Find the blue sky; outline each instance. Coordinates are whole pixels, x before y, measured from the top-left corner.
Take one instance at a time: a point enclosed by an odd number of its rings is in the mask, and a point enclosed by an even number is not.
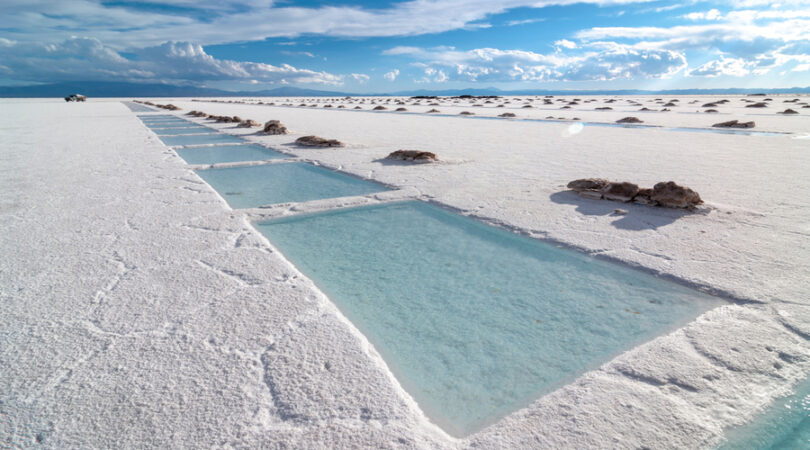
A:
[[[258,90],[288,85],[351,92],[389,92],[414,89],[443,89],[492,86],[504,89],[590,89],[765,88],[810,86],[810,0],[769,1],[759,0],[722,1],[572,0],[411,0],[407,1],[181,0],[119,1],[87,0],[1,0],[0,5],[0,84],[10,85],[85,80],[151,82],[189,84],[235,90]]]

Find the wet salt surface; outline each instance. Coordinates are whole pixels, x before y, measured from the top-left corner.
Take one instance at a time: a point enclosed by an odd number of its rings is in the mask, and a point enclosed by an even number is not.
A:
[[[277,203],[300,202],[329,198],[364,195],[387,190],[383,185],[305,163],[283,163],[279,164],[207,169],[197,171],[198,175],[215,189],[234,208],[247,208],[258,207]]]
[[[432,418],[453,435],[466,435],[500,418],[633,345],[693,319],[702,312],[724,303],[720,300],[644,273],[592,258],[473,221],[420,201],[318,213],[260,223],[256,226],[279,250],[322,289],[372,342],[403,385]]]
[[[241,145],[222,145],[201,147],[179,148],[175,149],[179,156],[185,160],[188,164],[212,164],[232,162],[259,161],[274,159],[288,158],[289,156],[269,149],[263,146],[252,144],[243,144]]]

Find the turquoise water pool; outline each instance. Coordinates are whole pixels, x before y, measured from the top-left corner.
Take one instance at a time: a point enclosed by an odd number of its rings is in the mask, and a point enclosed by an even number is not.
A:
[[[188,164],[211,164],[231,162],[254,161],[261,161],[271,159],[287,158],[288,156],[259,145],[249,144],[244,145],[223,145],[208,147],[179,148],[175,150]]]
[[[136,112],[147,112],[156,111],[153,108],[133,102],[125,101],[126,102],[121,102],[131,110],[129,111]]]
[[[200,135],[168,136],[159,136],[160,140],[167,146],[187,146],[213,144],[230,144],[247,143],[243,139],[225,134],[202,134]],[[213,129],[210,133],[216,133]]]
[[[810,378],[797,386],[792,395],[775,401],[769,408],[750,423],[727,432],[727,442],[720,447],[721,450],[744,450],[797,449],[810,449]]]
[[[382,185],[316,166],[304,163],[282,163],[243,167],[207,169],[197,171],[198,175],[214,188],[233,208],[248,208],[278,203],[311,201],[319,199],[349,196],[365,195],[386,190]]]
[[[156,135],[161,136],[174,136],[181,135],[204,134],[209,134],[216,133],[216,130],[211,129],[206,127],[185,127],[181,128],[173,128],[165,129],[167,128],[155,129],[152,130]]]
[[[286,257],[323,290],[375,346],[405,389],[412,395],[428,416],[453,435],[466,435],[510,413],[628,349],[694,319],[699,314],[724,302],[718,299],[636,270],[593,258],[477,222],[422,202],[408,202],[348,209],[284,218],[255,225]]]

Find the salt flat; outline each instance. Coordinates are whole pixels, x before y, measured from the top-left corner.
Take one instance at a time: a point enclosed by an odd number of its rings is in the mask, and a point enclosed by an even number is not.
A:
[[[794,132],[777,138],[586,126],[576,134],[566,124],[200,102],[171,99],[186,112],[192,109],[259,120],[280,119],[294,134],[264,137],[232,126],[195,120],[306,160],[390,185],[394,192],[235,212],[120,102],[103,100],[74,105],[54,100],[4,100],[0,105],[1,150],[0,253],[11,256],[0,259],[0,443],[55,447],[416,447],[421,448],[612,447],[710,447],[721,442],[724,428],[744,422],[810,372],[810,239],[810,193],[808,140],[796,139],[810,121],[807,116],[755,116],[759,130]],[[252,228],[249,221],[306,211],[414,197],[443,204],[473,218],[645,269],[728,297],[732,301],[671,333],[631,350],[476,434],[454,439],[432,424],[390,373],[375,350],[322,293]],[[584,199],[564,190],[567,181],[591,175],[649,185],[671,179],[696,189],[707,202],[696,214]],[[412,166],[379,160],[402,147],[436,152],[442,163]],[[665,126],[706,126],[722,120],[717,114],[675,114],[648,120]],[[306,133],[340,139],[349,145],[340,149],[305,149],[289,144]],[[628,112],[566,111],[566,116],[620,118]],[[721,112],[724,120],[762,113],[739,105]],[[629,210],[625,217],[610,214],[618,206]]]

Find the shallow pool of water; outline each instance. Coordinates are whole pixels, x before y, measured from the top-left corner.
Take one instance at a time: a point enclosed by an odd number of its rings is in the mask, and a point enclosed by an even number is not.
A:
[[[254,161],[260,161],[274,159],[287,158],[287,155],[274,151],[262,146],[253,144],[248,144],[244,145],[223,145],[208,147],[179,148],[175,150],[188,164],[211,164],[231,162]]]
[[[133,102],[132,102],[124,101],[126,102],[121,102],[131,110],[129,111],[136,112],[148,112],[155,111],[155,109],[150,107]]]
[[[151,129],[156,135],[161,136],[190,135],[193,134],[212,134],[217,133],[217,131],[206,127],[184,127],[180,128],[167,128]]]
[[[309,201],[318,199],[365,195],[386,190],[382,185],[306,163],[281,163],[244,167],[207,169],[196,172],[216,190],[234,208],[247,208],[279,203]]]
[[[423,202],[406,202],[378,206],[343,209],[258,223],[257,227],[286,257],[323,290],[375,346],[405,389],[413,396],[427,415],[453,435],[466,435],[510,413],[628,349],[694,319],[699,314],[723,302],[718,299],[642,272],[593,258],[474,221]]]
[[[732,429],[727,432],[727,442],[719,448],[723,450],[810,449],[810,377],[795,388],[792,395],[775,401],[770,407],[751,422],[738,428]]]
[[[171,136],[161,136],[160,138],[163,143],[168,146],[189,146],[215,144],[230,144],[247,143],[243,139],[225,134],[203,134],[199,135]],[[210,133],[216,133],[213,129]]]

